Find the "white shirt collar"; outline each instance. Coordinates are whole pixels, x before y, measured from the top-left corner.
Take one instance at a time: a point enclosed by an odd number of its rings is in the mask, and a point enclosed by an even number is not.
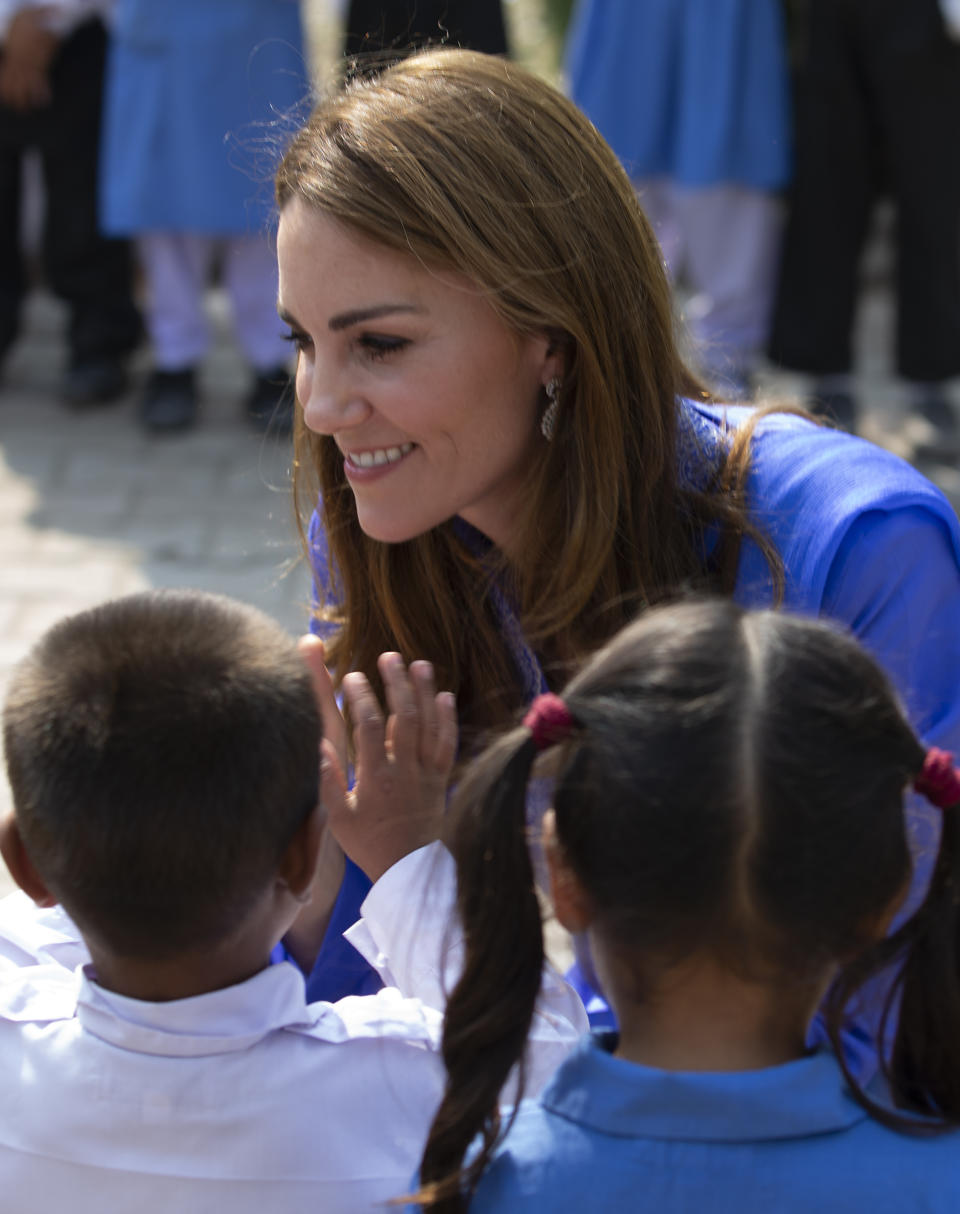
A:
[[[148,1002],[117,994],[97,984],[90,965],[82,969],[75,1015],[86,1031],[111,1044],[143,1053],[170,1056],[199,1056],[247,1049],[268,1034],[280,1029],[313,1027],[322,1014],[323,1004],[311,1010],[306,1003],[303,977],[292,964],[271,965],[243,983],[197,996],[166,1002]]]

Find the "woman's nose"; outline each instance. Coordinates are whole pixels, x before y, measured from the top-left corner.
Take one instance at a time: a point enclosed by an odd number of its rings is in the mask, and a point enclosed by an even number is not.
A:
[[[317,366],[305,366],[305,361],[302,357],[296,375],[297,397],[303,410],[304,422],[308,429],[319,434],[333,434],[358,424],[368,417],[372,409],[362,396],[358,394],[351,384],[332,375],[326,377]]]

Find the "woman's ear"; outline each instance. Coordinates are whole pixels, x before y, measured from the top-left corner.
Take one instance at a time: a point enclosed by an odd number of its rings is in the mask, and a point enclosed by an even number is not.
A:
[[[0,855],[15,882],[34,902],[38,907],[54,907],[59,900],[51,893],[35,868],[24,846],[15,815],[11,810],[0,823]]]
[[[549,878],[551,899],[556,919],[570,933],[582,933],[588,929],[594,918],[592,901],[568,863],[556,834],[555,810],[549,808],[544,815],[542,826],[542,842]]]
[[[545,389],[550,380],[557,380],[562,384],[567,375],[569,360],[568,354],[571,340],[568,335],[559,330],[547,330],[547,345],[541,369],[541,386]]]

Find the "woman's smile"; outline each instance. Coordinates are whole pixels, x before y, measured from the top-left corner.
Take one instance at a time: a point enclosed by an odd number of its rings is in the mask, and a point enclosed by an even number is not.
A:
[[[368,483],[396,469],[415,448],[415,444],[406,441],[402,445],[344,452],[344,469],[346,477],[353,483]]]
[[[368,536],[387,542],[410,540],[459,514],[503,548],[509,544],[510,531],[538,446],[544,442],[537,426],[543,386],[556,370],[547,335],[521,335],[507,326],[475,284],[461,276],[433,270],[409,255],[366,239],[295,197],[282,210],[278,235],[280,277],[279,310],[298,349],[297,394],[307,428],[333,439],[343,456],[343,474],[354,492],[359,523]]]

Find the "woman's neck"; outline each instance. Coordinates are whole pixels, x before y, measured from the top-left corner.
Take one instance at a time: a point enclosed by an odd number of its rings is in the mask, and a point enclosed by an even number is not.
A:
[[[822,986],[776,985],[745,981],[709,958],[689,960],[663,974],[646,998],[638,999],[629,993],[633,985],[627,973],[615,974],[616,966],[603,965],[603,979],[620,1025],[618,1057],[659,1069],[681,1071],[744,1071],[775,1066],[804,1057],[807,1026],[820,997]]]

